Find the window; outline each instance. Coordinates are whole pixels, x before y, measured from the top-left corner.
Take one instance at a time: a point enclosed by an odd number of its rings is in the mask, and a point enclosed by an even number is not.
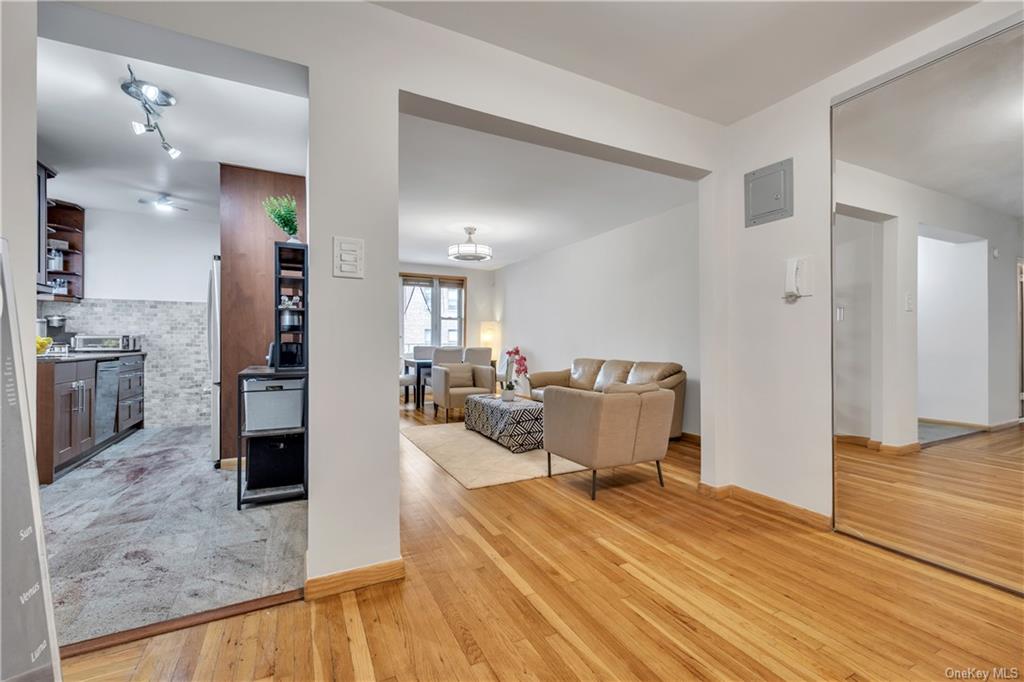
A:
[[[441,346],[446,345],[457,346],[464,345],[466,287],[464,278],[403,274],[401,280],[400,352],[406,356],[411,356],[414,346],[421,345]]]

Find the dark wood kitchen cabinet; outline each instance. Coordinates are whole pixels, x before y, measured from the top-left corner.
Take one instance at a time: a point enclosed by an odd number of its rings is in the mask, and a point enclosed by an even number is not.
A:
[[[118,387],[117,430],[119,432],[141,423],[144,417],[144,359],[140,356],[135,357],[126,357],[121,359]]]
[[[75,380],[53,385],[53,401],[52,418],[53,426],[52,457],[51,470],[72,459],[75,455],[77,450],[76,445],[78,441],[76,437],[78,413],[76,407],[78,402],[79,394]],[[49,472],[49,480],[43,480],[45,474],[40,470],[40,482],[52,482],[52,471]],[[40,443],[38,455],[43,455],[43,443]]]
[[[79,403],[74,421],[75,431],[75,439],[78,454],[85,454],[95,446],[95,376],[77,381],[79,393]]]
[[[48,227],[48,214],[49,202],[47,186],[48,180],[56,177],[56,173],[44,164],[37,162],[37,293],[47,294],[51,292],[47,270],[47,256],[49,232]]]
[[[99,437],[97,427],[97,360],[110,360],[109,355],[103,358],[37,362],[37,414],[36,453],[39,482],[43,484],[52,483],[56,474],[90,457],[128,434],[133,428],[142,426],[143,413],[144,359],[140,354],[120,357],[116,386],[112,387],[116,392],[116,420]],[[109,416],[112,421],[115,416],[111,405]]]

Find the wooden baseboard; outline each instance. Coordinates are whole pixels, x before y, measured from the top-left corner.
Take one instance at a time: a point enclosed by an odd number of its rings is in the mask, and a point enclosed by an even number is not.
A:
[[[980,431],[988,431],[991,427],[986,424],[968,422],[955,420],[937,419],[923,417],[919,417],[917,421],[927,424],[962,427]]]
[[[833,437],[834,444],[847,444],[859,446],[888,455],[899,455],[914,454],[921,451],[921,447],[920,443],[913,443],[896,446],[882,443],[865,436],[838,434]]]
[[[985,424],[948,420],[919,417],[917,421],[929,424],[952,426],[967,428],[979,431],[991,432],[998,431],[1016,426],[1020,424],[1020,419],[994,424]]]
[[[701,437],[699,434],[695,434],[683,432],[680,436],[674,439],[679,441],[688,443],[699,447],[701,444]]]
[[[303,589],[299,588],[287,592],[238,603],[123,631],[61,646],[59,650],[60,658],[63,659],[195,626],[303,599]]]
[[[921,452],[921,445],[917,442],[897,446],[883,443],[878,447],[878,451],[882,454],[895,455],[915,454]]]
[[[380,583],[404,579],[405,575],[404,563],[402,559],[379,563],[350,570],[307,579],[305,583],[305,601],[311,601]]]
[[[713,499],[723,499],[728,498],[735,487],[731,485],[719,486],[713,486],[700,481],[698,484],[698,493],[706,497]]]
[[[225,470],[235,470],[238,464],[238,457],[232,457],[230,458],[223,458],[219,460],[219,468]]]
[[[937,419],[922,417],[918,417],[918,421],[928,424],[954,426],[969,428],[976,430],[988,430],[988,425],[954,420]]]
[[[713,499],[724,499],[731,498],[755,505],[770,512],[804,524],[819,530],[832,530],[832,521],[830,517],[735,485],[714,486],[702,482],[698,483],[698,493]]]

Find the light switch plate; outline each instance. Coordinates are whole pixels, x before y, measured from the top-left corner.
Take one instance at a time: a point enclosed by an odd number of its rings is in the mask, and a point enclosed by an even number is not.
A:
[[[333,236],[333,277],[364,279],[365,253],[364,239],[338,236]]]

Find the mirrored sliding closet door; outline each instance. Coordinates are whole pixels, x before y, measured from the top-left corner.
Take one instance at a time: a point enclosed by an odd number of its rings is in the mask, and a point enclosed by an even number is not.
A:
[[[833,107],[833,337],[835,526],[837,530],[1015,591],[1024,591],[1024,503],[1024,429],[1022,415],[1021,269],[1024,265],[1024,72],[1024,29],[1018,24]]]

